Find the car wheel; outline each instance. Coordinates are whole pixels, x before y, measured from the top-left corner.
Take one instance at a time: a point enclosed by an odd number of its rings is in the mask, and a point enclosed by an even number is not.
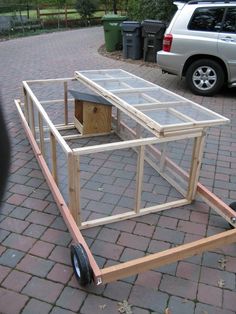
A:
[[[78,245],[71,245],[71,260],[74,272],[76,277],[78,281],[81,286],[85,286],[91,283],[92,279],[92,273],[87,254],[82,245],[80,244],[76,244]]]
[[[218,62],[208,59],[201,59],[192,63],[188,68],[186,74],[186,81],[191,91],[195,94],[205,96],[211,96],[218,92],[222,87],[224,83],[225,75],[224,77],[224,72],[221,66]]]

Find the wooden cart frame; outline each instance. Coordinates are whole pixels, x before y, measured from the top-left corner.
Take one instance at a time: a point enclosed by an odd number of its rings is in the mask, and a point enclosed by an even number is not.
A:
[[[109,282],[183,259],[236,241],[236,229],[227,231],[157,253],[116,265],[100,269],[80,231],[82,229],[161,211],[190,204],[198,196],[234,227],[236,226],[236,212],[205,187],[198,182],[207,123],[197,125],[187,122],[183,129],[177,126],[163,129],[153,124],[152,120],[146,117],[144,113],[139,111],[142,106],[130,107],[123,103],[110,92],[100,88],[88,80],[79,72],[75,72],[75,77],[70,78],[24,81],[23,85],[24,103],[17,99],[15,102],[22,124],[47,182],[59,209],[75,243],[80,243],[85,248],[93,275],[94,281],[96,285]],[[135,208],[131,211],[93,220],[82,222],[80,212],[80,156],[94,153],[115,150],[125,148],[134,148],[138,155],[137,164],[136,187]],[[80,81],[94,91],[109,100],[117,109],[116,116],[112,118],[116,126],[114,131],[121,137],[121,128],[131,139],[119,142],[72,149],[68,145],[67,140],[84,137],[80,134],[65,136],[60,135],[60,131],[75,128],[74,123],[69,123],[68,114],[68,104],[71,100],[68,96],[68,82],[76,80]],[[146,208],[141,208],[141,197],[144,162],[148,163],[162,176],[183,195],[182,199]],[[190,173],[187,173],[165,155],[165,151],[161,152],[151,145],[190,138],[194,140]],[[66,203],[58,187],[57,164],[57,158],[56,145],[60,145],[67,157],[68,165],[68,178],[69,204]],[[36,84],[48,84],[53,82],[62,85],[64,89],[64,99],[51,100],[42,102],[35,95],[30,86]],[[53,124],[43,107],[43,103],[57,103],[64,102],[64,123],[57,125]],[[119,119],[122,111],[139,124],[152,132],[153,136],[140,138],[139,129],[135,131]],[[163,164],[173,171],[180,179],[187,182],[187,192],[183,191],[174,180],[163,172]],[[45,140],[50,141],[51,171],[45,160]],[[145,154],[146,148],[161,161],[158,168]],[[219,120],[212,124],[216,125],[229,120],[219,115]],[[49,130],[50,138],[45,138],[45,126]],[[153,103],[148,108],[153,109]],[[37,127],[34,119],[37,118]]]

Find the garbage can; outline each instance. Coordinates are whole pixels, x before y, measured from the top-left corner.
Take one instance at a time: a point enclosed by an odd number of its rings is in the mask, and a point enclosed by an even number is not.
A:
[[[129,58],[135,60],[139,60],[142,56],[142,50],[141,39],[142,41],[141,34],[141,23],[133,21],[124,21],[121,25],[122,32],[123,38],[123,54],[124,58]]]
[[[122,49],[122,37],[120,24],[125,20],[128,19],[126,18],[128,17],[119,15],[110,14],[108,15],[103,16],[102,20],[104,29],[105,42],[106,50],[109,52]]]
[[[156,62],[156,52],[160,50],[162,50],[162,43],[164,35],[166,29],[166,25],[164,22],[157,20],[144,20],[142,23],[142,35],[144,38],[144,61]]]

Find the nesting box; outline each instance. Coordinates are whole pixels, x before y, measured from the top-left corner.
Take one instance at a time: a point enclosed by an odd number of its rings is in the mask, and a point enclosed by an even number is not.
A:
[[[70,91],[75,99],[74,106],[75,104],[74,111],[74,120],[75,126],[82,135],[91,134],[105,134],[111,132],[112,110],[112,105],[102,97],[97,95],[93,95],[74,91]]]

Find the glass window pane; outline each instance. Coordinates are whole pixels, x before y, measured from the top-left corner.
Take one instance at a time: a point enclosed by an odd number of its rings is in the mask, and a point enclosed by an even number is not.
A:
[[[191,118],[197,121],[205,121],[218,119],[218,118],[213,112],[209,112],[203,108],[202,109],[196,106],[196,107],[190,104],[191,103],[186,103],[186,105],[178,105],[174,107],[174,109],[181,113],[182,113]]]
[[[131,78],[133,79],[125,79],[122,81],[131,87],[134,88],[144,88],[151,87],[155,88],[156,87],[152,84],[148,82],[141,79],[135,79]]]
[[[128,93],[114,93],[114,95],[118,96],[118,97],[126,102],[131,105],[138,104],[150,103],[154,102],[152,101],[146,97],[145,98],[145,94],[141,93],[132,93],[126,92]]]
[[[166,109],[155,109],[157,110],[143,111],[144,114],[152,119],[156,122],[163,126],[165,125],[178,124],[182,124],[187,122],[173,114],[170,110]]]
[[[158,87],[156,90],[152,91],[145,92],[145,94],[153,98],[158,102],[164,103],[164,102],[181,101],[183,99],[176,94],[169,93],[169,92],[162,89],[158,89]]]
[[[223,26],[223,27],[222,31],[225,32],[232,33],[236,33],[236,8],[228,8],[227,12]]]
[[[191,30],[208,31],[215,32],[219,32],[221,28],[222,20],[225,8],[199,8],[197,9],[196,9],[188,27]]]
[[[152,84],[141,79],[131,78],[127,78],[129,79],[123,78],[114,80],[110,78],[109,79],[103,80],[98,80],[94,79],[94,82],[104,88],[108,90],[130,89],[131,90],[137,88],[154,88],[156,87]]]

